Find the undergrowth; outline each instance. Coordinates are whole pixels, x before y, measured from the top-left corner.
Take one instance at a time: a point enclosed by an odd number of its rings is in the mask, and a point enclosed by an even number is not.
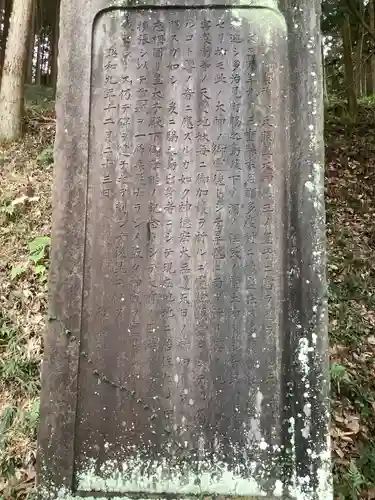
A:
[[[40,369],[42,354],[42,335],[44,330],[47,299],[47,281],[49,258],[51,211],[52,148],[55,128],[52,102],[43,97],[43,88],[28,106],[25,118],[26,134],[21,141],[0,146],[0,365],[0,499],[21,498],[31,498],[35,480],[36,438],[39,415]]]
[[[335,488],[336,498],[342,500],[375,499],[375,167],[375,107],[365,103],[360,109],[355,121],[348,123],[328,114],[326,122],[326,196],[328,251],[329,301],[332,398],[332,425],[331,430]]]

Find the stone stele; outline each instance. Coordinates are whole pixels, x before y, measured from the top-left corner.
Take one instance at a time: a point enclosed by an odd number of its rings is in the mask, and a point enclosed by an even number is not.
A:
[[[143,4],[97,0],[62,0],[51,270],[50,277],[50,314],[45,346],[39,444],[39,491],[42,498],[183,498],[211,496],[306,500],[332,499],[328,423],[327,331],[324,227],[321,45],[318,0],[263,1],[243,3],[168,2]]]

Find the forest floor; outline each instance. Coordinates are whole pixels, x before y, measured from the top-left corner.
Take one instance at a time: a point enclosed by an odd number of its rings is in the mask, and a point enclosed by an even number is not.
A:
[[[326,197],[327,217],[331,371],[332,389],[332,449],[336,498],[340,500],[375,499],[375,106],[362,105],[355,122],[328,114],[326,121]],[[25,123],[27,132],[22,141],[0,146],[0,450],[0,500],[31,498],[35,479],[36,435],[39,413],[40,370],[47,301],[47,281],[51,218],[51,194],[54,128],[53,105],[40,94],[30,95]]]

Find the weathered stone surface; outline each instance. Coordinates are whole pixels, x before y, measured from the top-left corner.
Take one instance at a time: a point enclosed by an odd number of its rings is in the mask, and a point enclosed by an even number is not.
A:
[[[90,492],[119,494],[236,495],[328,500],[330,496],[326,392],[326,335],[320,69],[318,10],[310,6],[283,6],[284,17],[272,1],[250,3],[252,8],[189,5],[172,7],[126,7],[102,1],[64,0],[62,10],[52,269],[50,281],[51,313],[44,366],[40,444],[40,476],[44,499],[66,490],[65,496]]]

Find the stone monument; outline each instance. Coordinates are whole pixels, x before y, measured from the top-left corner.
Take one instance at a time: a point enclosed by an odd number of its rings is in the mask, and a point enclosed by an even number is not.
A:
[[[108,0],[62,0],[56,147],[49,326],[45,342],[39,447],[39,486],[42,498],[73,498],[233,496],[274,499],[329,500],[331,496],[328,427],[327,335],[326,326],[321,59],[318,0],[289,0],[278,6],[276,0],[226,3],[195,1],[135,4]]]

